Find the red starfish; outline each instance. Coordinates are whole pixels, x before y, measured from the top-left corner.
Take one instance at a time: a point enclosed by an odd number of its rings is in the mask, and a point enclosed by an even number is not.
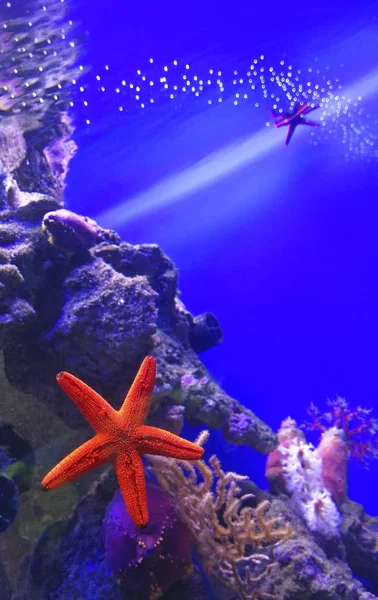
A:
[[[311,121],[304,116],[321,106],[320,105],[312,106],[308,103],[304,104],[305,105],[299,103],[293,112],[277,113],[271,110],[270,111],[272,117],[275,121],[274,125],[277,127],[288,126],[288,131],[284,145],[288,145],[294,132],[296,127],[301,124],[312,126],[320,126],[320,123]]]
[[[95,436],[68,455],[46,475],[41,484],[47,490],[56,488],[105,463],[112,462],[115,466],[117,478],[129,513],[137,528],[148,526],[148,514],[144,471],[141,456],[145,454],[152,454],[187,460],[197,460],[203,457],[204,452],[203,448],[167,431],[144,424],[154,386],[156,371],[156,361],[152,356],[146,356],[120,410],[116,411],[98,394],[83,382],[67,372],[58,373],[57,380],[60,386],[76,405],[96,432]]]

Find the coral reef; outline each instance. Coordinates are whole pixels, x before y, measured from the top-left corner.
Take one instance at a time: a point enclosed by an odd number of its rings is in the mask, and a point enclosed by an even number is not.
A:
[[[204,570],[209,572],[216,599],[223,600],[234,598],[276,600],[313,600],[318,597],[327,600],[372,600],[375,596],[364,589],[361,583],[353,578],[347,559],[359,575],[366,577],[376,586],[376,523],[364,514],[362,508],[352,502],[346,504],[341,537],[328,541],[311,534],[284,497],[275,498],[254,488],[257,496],[264,496],[264,500],[258,504],[249,492],[237,493],[236,487],[250,487],[243,477],[234,473],[224,473],[216,458],[211,459],[211,467],[199,461],[196,467],[188,463],[163,458],[149,457],[153,470],[175,500],[177,508],[186,521]],[[32,555],[26,557],[20,566],[17,584],[12,600],[65,600],[78,597],[82,600],[106,598],[110,600],[136,600],[140,597],[118,585],[107,568],[106,553],[102,535],[116,486],[114,471],[106,472],[78,504],[69,518],[49,525],[42,535]],[[162,596],[162,600],[203,600],[210,598],[200,572],[195,567],[193,575],[175,584]],[[218,480],[215,486],[208,486],[214,478]]]
[[[266,453],[274,449],[276,437],[270,428],[242,404],[228,396],[211,378],[192,347],[196,320],[179,300],[176,268],[157,245],[149,244],[136,246],[120,241],[115,233],[104,229],[89,218],[62,211],[65,176],[74,147],[71,143],[72,126],[66,114],[53,106],[38,116],[38,125],[24,125],[20,115],[13,112],[7,119],[3,134],[4,161],[0,160],[0,338],[2,386],[6,396],[1,415],[30,439],[39,456],[34,475],[34,481],[73,447],[88,438],[87,424],[56,384],[55,375],[62,370],[70,371],[90,384],[118,408],[142,358],[150,352],[157,360],[157,379],[147,423],[180,434],[184,419],[194,424],[205,423],[210,427],[222,429],[226,438],[237,444],[245,444]],[[93,476],[73,484],[66,493],[45,497],[36,488],[22,495],[19,520],[3,534],[1,545],[8,571],[13,575],[18,559],[32,547],[35,540],[48,521],[67,515],[73,504],[86,490]],[[201,579],[196,571],[179,592],[203,598]],[[51,213],[58,216],[59,245],[51,244],[41,224],[51,228]],[[81,243],[83,227],[89,229],[89,243]]]
[[[322,414],[318,408],[312,403],[308,412],[313,422],[306,423],[307,428],[311,430],[320,430],[324,434],[331,429],[336,432],[339,432],[339,437],[344,443],[348,449],[350,454],[365,464],[369,461],[378,457],[378,420],[370,416],[373,409],[366,408],[359,406],[355,409],[351,409],[344,398],[338,397],[336,399],[328,401],[329,411]]]
[[[283,421],[277,435],[279,445],[268,457],[266,467],[266,475],[272,491],[276,493],[282,492],[291,496],[290,500],[311,530],[320,533],[326,537],[337,536],[341,525],[341,517],[338,507],[347,499],[347,468],[349,455],[356,456],[361,462],[377,457],[377,444],[376,435],[378,428],[377,420],[370,418],[371,410],[359,407],[352,411],[344,399],[337,398],[333,401],[329,401],[331,412],[323,414],[312,404],[309,412],[314,422],[306,424],[307,428],[322,430],[321,440],[316,450],[311,444],[307,443],[303,432],[297,428],[296,422],[290,417]],[[351,426],[352,421],[357,421],[356,426]]]
[[[102,532],[106,510],[117,488],[116,481],[113,470],[105,473],[89,492],[78,504],[69,518],[50,524],[42,535],[32,555],[27,557],[20,566],[17,585],[11,600],[66,600],[76,598],[83,600],[140,600],[140,595],[117,585],[107,565]],[[201,576],[195,568],[194,573],[182,582],[175,583],[163,596],[163,600],[203,600],[207,598]]]
[[[240,600],[275,597],[261,590],[260,584],[267,579],[274,565],[273,548],[280,542],[292,536],[292,530],[288,523],[283,523],[280,518],[267,518],[266,514],[270,506],[269,502],[265,500],[254,509],[249,506],[242,506],[244,502],[250,499],[249,495],[240,496],[239,482],[247,478],[233,473],[224,473],[217,458],[213,456],[209,461],[210,467],[202,460],[191,463],[186,461],[150,456],[149,460],[159,483],[170,497],[178,504],[181,517],[187,525],[204,568],[209,576],[216,579],[231,590]],[[197,440],[197,444],[201,445],[207,440],[208,432],[204,431]]]
[[[326,537],[337,536],[341,520],[340,515],[325,484],[322,474],[322,459],[311,445],[300,440],[293,440],[289,447],[280,449],[283,454],[282,464],[287,490],[291,497],[291,501],[297,513],[302,516],[310,530],[320,533]]]
[[[250,411],[226,394],[211,378],[190,345],[189,336],[193,316],[178,303],[177,270],[157,245],[133,246],[125,242],[117,244],[102,240],[88,250],[83,248],[78,252],[67,252],[49,243],[41,227],[41,221],[47,212],[60,209],[60,199],[34,192],[25,197],[21,207],[5,191],[5,202],[0,213],[0,238],[3,259],[2,292],[0,300],[0,346],[4,349],[5,368],[9,381],[26,392],[36,395],[72,427],[83,427],[83,420],[57,389],[54,376],[61,370],[68,370],[82,379],[106,397],[113,398],[115,407],[119,407],[124,390],[129,386],[142,358],[148,353],[156,357],[158,369],[151,419],[159,406],[165,406],[171,422],[174,406],[183,406],[186,418],[193,424],[203,423],[210,427],[223,429],[226,438],[236,444],[245,444],[266,453],[274,448],[276,439],[271,429]],[[59,245],[65,243],[63,234]],[[158,419],[163,422],[161,410]]]
[[[284,497],[275,498],[253,487],[256,494],[264,497],[264,504],[260,506],[262,522],[277,523],[281,532],[285,522],[289,524],[291,535],[284,536],[274,533],[275,539],[263,552],[261,565],[252,565],[253,569],[266,569],[268,556],[270,561],[269,576],[258,581],[258,599],[301,600],[313,600],[318,597],[324,600],[373,600],[376,596],[365,590],[361,583],[354,579],[347,562],[360,574],[377,586],[376,522],[364,515],[362,507],[352,502],[343,505],[345,509],[342,538],[325,543],[318,537],[312,535]],[[140,600],[140,596],[118,586],[107,567],[102,532],[105,515],[117,487],[114,471],[107,471],[78,504],[69,518],[48,525],[31,556],[26,557],[20,565],[17,583],[11,600],[67,600],[73,598],[84,600]],[[199,570],[195,568],[193,574],[181,582],[176,583],[162,596],[162,600],[211,600]],[[193,529],[194,537],[209,541],[213,550],[228,524],[224,521],[226,496],[221,503],[219,493],[223,494],[224,489],[221,485],[212,495],[220,504],[218,523],[215,539],[211,540],[214,513],[208,499],[199,518],[207,530]],[[191,471],[178,465],[168,474],[172,466],[171,459],[159,459],[155,469],[162,470],[162,479],[176,480],[176,476],[181,472],[179,484],[183,481],[186,489],[192,485],[184,480],[191,477]],[[212,583],[217,600],[227,600],[237,597],[250,600],[253,596],[241,596],[213,579]],[[239,507],[252,507],[255,514],[256,503],[249,490],[233,500]],[[186,505],[176,504],[179,510],[193,511],[192,506],[198,506],[198,499],[192,494],[187,497]],[[229,482],[238,480],[238,485],[247,487],[248,481],[239,481],[241,477],[235,474],[225,474]],[[222,556],[223,567],[227,562],[227,551]],[[227,541],[227,549],[233,541],[231,536]],[[203,556],[211,563],[212,557]],[[232,579],[231,571],[225,573]],[[202,547],[201,551],[205,556],[206,552]]]
[[[265,473],[266,477],[269,482],[270,488],[274,493],[285,493],[287,490],[286,480],[283,465],[283,461],[287,451],[293,443],[299,444],[306,442],[304,434],[297,426],[296,421],[289,417],[282,422],[277,434],[278,446],[268,455],[266,465]]]
[[[345,441],[345,437],[342,431],[333,427],[322,433],[321,440],[317,448],[317,453],[321,461],[322,467],[322,478],[324,486],[330,493],[335,504],[339,505],[347,498],[347,470],[349,454],[347,444]]]
[[[378,554],[375,531],[377,521],[364,515],[362,507],[350,501],[344,507],[341,535],[329,538],[310,533],[301,517],[297,515],[295,506],[283,496],[276,498],[260,490],[238,474],[223,472],[215,456],[210,459],[210,467],[201,460],[193,464],[159,457],[149,457],[153,472],[162,486],[176,501],[182,517],[187,524],[203,567],[211,577],[216,595],[220,600],[234,598],[246,599],[313,600],[318,597],[327,600],[337,600],[341,598],[371,600],[375,597],[353,578],[348,562],[355,573],[367,579],[371,584],[377,586],[376,563]],[[207,434],[202,434],[197,442],[204,443]]]
[[[136,528],[129,516],[121,492],[117,491],[107,509],[104,521],[104,539],[106,560],[118,584],[141,593],[151,600],[157,600],[175,582],[186,578],[192,570],[191,552],[188,531],[178,515],[174,505],[157,485],[148,481],[147,486],[148,509],[150,517],[149,525],[143,529]]]
[[[202,461],[192,464],[171,459],[149,457],[153,471],[163,488],[176,499],[182,517],[187,523],[199,557],[212,579],[217,599],[235,597],[245,600],[252,598],[290,600],[312,600],[319,597],[325,600],[336,600],[343,598],[367,600],[374,597],[361,584],[353,579],[351,571],[344,560],[352,539],[346,530],[342,542],[340,537],[325,541],[321,537],[311,535],[300,517],[296,515],[295,508],[282,497],[274,498],[254,488],[255,495],[260,497],[259,504],[249,492],[250,485],[241,476],[234,473],[224,473],[215,457],[210,460],[210,468]],[[216,485],[212,485],[215,474],[218,479]],[[367,556],[372,557],[372,544]],[[236,492],[239,487],[245,490],[240,493]],[[217,585],[220,580],[226,587]]]
[[[60,114],[60,120],[55,130],[57,134],[48,144],[43,146],[43,153],[47,161],[48,165],[58,184],[59,188],[63,191],[66,185],[65,181],[68,170],[69,163],[77,151],[77,146],[71,136],[73,130],[71,118],[66,111]]]
[[[66,3],[55,0],[36,1],[21,18],[22,2],[11,2],[8,21],[1,23],[0,152],[0,384],[3,395],[0,434],[0,518],[2,560],[12,576],[18,563],[18,575],[13,591],[0,562],[0,598],[6,600],[139,600],[141,592],[167,600],[207,600],[213,592],[218,600],[371,600],[378,595],[378,520],[365,514],[362,507],[347,500],[346,469],[348,456],[374,458],[377,424],[362,407],[351,412],[343,399],[334,400],[324,422],[315,408],[311,409],[314,427],[322,430],[322,441],[314,452],[292,419],[286,421],[277,435],[241,402],[229,397],[212,379],[197,355],[222,341],[221,327],[212,313],[192,316],[180,299],[175,265],[156,244],[131,245],[88,217],[62,208],[68,166],[76,150],[71,119],[68,112],[72,83],[86,70],[77,63],[78,53],[73,37],[74,25],[66,19]],[[136,535],[120,498],[113,469],[66,486],[64,493],[43,494],[32,484],[70,449],[88,438],[87,423],[55,383],[58,371],[70,371],[119,407],[139,365],[148,353],[157,360],[157,376],[147,423],[180,434],[183,422],[222,430],[226,440],[268,454],[267,476],[275,495],[262,491],[242,475],[224,472],[216,456],[194,464],[160,457],[149,457],[150,469],[170,500],[160,499],[161,489],[149,483],[151,527]],[[187,531],[194,546],[197,560],[191,575],[183,579],[190,565]],[[363,578],[375,593],[374,597],[352,574]]]

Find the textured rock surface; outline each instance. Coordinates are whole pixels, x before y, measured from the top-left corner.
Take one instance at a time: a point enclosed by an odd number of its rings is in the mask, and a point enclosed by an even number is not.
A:
[[[347,545],[341,536],[326,541],[321,536],[312,534],[306,527],[302,520],[295,514],[286,496],[282,496],[274,498],[265,493],[261,495],[261,491],[255,490],[257,498],[270,498],[271,505],[266,514],[267,518],[281,517],[290,524],[293,529],[293,536],[273,549],[274,564],[268,575],[262,578],[256,599],[276,598],[280,600],[373,600],[377,597],[365,589],[361,583],[353,577],[353,573],[346,559],[347,555]],[[215,582],[213,586],[217,600],[231,600],[233,594]],[[251,483],[245,482],[244,487],[249,490]]]
[[[0,564],[0,596],[1,600],[10,600],[11,598],[11,587],[4,567],[1,561]]]
[[[0,417],[16,426],[31,442],[38,456],[32,489],[21,497],[21,506],[17,519],[0,538],[0,552],[12,581],[20,558],[31,550],[35,541],[48,522],[65,517],[98,474],[98,470],[51,495],[41,493],[37,485],[46,472],[64,456],[90,436],[91,431],[74,404],[62,393],[56,382],[56,374],[61,370],[69,370],[100,392],[116,407],[120,405],[144,356],[149,352],[157,358],[158,371],[154,396],[148,421],[180,434],[185,416],[192,423],[223,429],[225,436],[238,444],[246,443],[263,452],[268,452],[274,447],[276,438],[272,431],[251,412],[225,394],[212,380],[188,340],[193,317],[178,300],[177,270],[157,245],[134,246],[119,242],[115,233],[102,230],[93,247],[73,251],[63,245],[58,247],[51,244],[41,226],[45,213],[61,209],[65,172],[74,149],[69,140],[70,124],[65,115],[45,114],[41,129],[28,131],[22,139],[19,129],[5,128],[2,137],[5,161],[0,160],[0,387],[3,392]],[[197,586],[195,576],[191,585]]]
[[[356,575],[369,581],[375,594],[378,596],[378,518],[367,515],[361,505],[348,500],[344,502],[341,508],[343,519],[341,532],[346,549],[348,562],[353,571]]]
[[[57,198],[35,195],[17,207],[8,200],[0,216],[0,344],[4,351],[5,367],[8,380],[23,391],[37,396],[71,427],[85,426],[84,421],[74,406],[57,388],[55,377],[60,370],[68,370],[86,381],[117,407],[121,402],[144,356],[149,353],[156,357],[158,366],[155,401],[151,411],[150,422],[160,403],[168,411],[167,426],[172,427],[172,406],[181,405],[189,422],[223,430],[226,438],[236,444],[246,444],[262,452],[269,452],[274,447],[276,439],[271,429],[214,383],[189,343],[189,332],[194,318],[178,300],[177,272],[173,264],[156,245],[133,245],[101,242],[88,251],[68,252],[49,243],[41,227],[41,221],[47,210],[59,209],[60,202]],[[165,422],[160,411],[159,423]]]
[[[106,565],[102,533],[103,521],[106,509],[117,486],[113,470],[106,472],[90,491],[79,503],[69,518],[49,525],[42,535],[32,556],[28,557],[20,568],[17,588],[12,600],[67,600],[73,598],[87,599],[107,598],[111,600],[140,600],[139,596],[116,585]],[[271,506],[266,516],[271,517],[281,516],[290,523],[294,531],[293,537],[274,548],[273,553],[275,563],[268,577],[264,578],[260,586],[261,598],[268,593],[281,600],[373,600],[376,596],[365,590],[360,582],[353,578],[352,571],[345,561],[348,551],[348,544],[353,543],[348,534],[326,542],[319,536],[310,534],[301,520],[296,516],[283,495],[279,498],[270,498]],[[196,569],[191,577],[175,585],[163,596],[163,600],[184,599],[199,600],[208,598],[205,584]],[[232,596],[229,590],[214,582],[215,597],[219,600],[229,600]],[[348,511],[358,514],[358,505],[351,503]]]
[[[278,499],[273,501],[269,515],[285,515],[292,525],[295,532],[294,537],[275,549],[274,554],[277,564],[276,568],[272,573],[272,579],[266,587],[270,586],[273,594],[279,594],[280,600],[311,600],[319,598],[330,600],[363,600],[374,599],[373,595],[367,592],[360,583],[353,578],[352,572],[345,560],[346,554],[341,538],[326,542],[320,537],[310,534],[302,522],[291,510],[285,501]]]
[[[86,244],[70,245],[62,235],[59,248],[51,244],[40,226],[46,213],[62,208],[66,171],[76,148],[71,138],[71,121],[57,104],[38,113],[39,123],[27,128],[15,113],[3,126],[0,135],[0,387],[2,394],[0,417],[12,423],[31,441],[37,456],[32,488],[22,494],[20,512],[14,524],[0,537],[0,552],[7,571],[0,562],[0,600],[136,600],[137,596],[118,587],[105,564],[102,530],[105,511],[117,486],[113,470],[107,471],[86,496],[72,509],[99,471],[43,496],[36,487],[43,474],[63,456],[90,436],[87,425],[72,402],[58,388],[55,378],[60,369],[70,370],[102,394],[118,408],[144,356],[149,353],[157,358],[156,387],[148,421],[179,434],[185,417],[189,423],[223,430],[225,438],[235,444],[246,444],[266,454],[274,449],[277,440],[271,429],[240,403],[230,397],[214,382],[189,343],[193,317],[178,298],[177,269],[157,245],[120,243],[116,236],[96,236]],[[291,508],[287,497],[272,498],[248,481],[244,485],[259,497],[271,499],[270,516],[282,516],[294,527],[294,537],[274,548],[275,565],[260,590],[281,600],[370,600],[374,597],[351,574],[367,579],[377,596],[377,519],[367,516],[360,506],[348,501],[342,506],[343,520],[340,537],[326,541],[310,533]],[[204,600],[208,597],[199,569],[191,577],[175,585],[165,594],[164,600]],[[22,556],[13,595],[8,581]],[[230,599],[229,590],[218,587],[216,597]],[[251,406],[250,397],[240,401]],[[9,51],[10,67],[14,68]]]

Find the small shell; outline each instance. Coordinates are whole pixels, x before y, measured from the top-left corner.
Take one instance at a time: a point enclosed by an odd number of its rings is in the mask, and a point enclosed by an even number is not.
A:
[[[45,214],[42,223],[42,227],[49,235],[48,239],[51,244],[58,246],[68,251],[74,251],[87,250],[104,240],[108,239],[115,243],[119,243],[119,238],[115,232],[101,228],[96,222],[88,217],[82,216],[66,209],[60,209]]]

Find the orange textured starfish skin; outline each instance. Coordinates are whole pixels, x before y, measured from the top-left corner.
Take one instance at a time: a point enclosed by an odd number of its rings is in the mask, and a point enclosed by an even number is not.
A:
[[[76,377],[66,372],[62,372],[56,377],[59,385],[76,405],[97,434],[66,457],[46,475],[41,484],[47,490],[54,489],[105,463],[112,462],[115,467],[117,477],[129,514],[137,527],[144,527],[148,525],[148,516],[145,477],[141,455],[152,454],[187,460],[197,460],[203,457],[204,452],[203,448],[165,430],[144,425],[153,391],[156,372],[156,360],[148,355],[144,360],[120,410],[116,411],[96,392]]]

